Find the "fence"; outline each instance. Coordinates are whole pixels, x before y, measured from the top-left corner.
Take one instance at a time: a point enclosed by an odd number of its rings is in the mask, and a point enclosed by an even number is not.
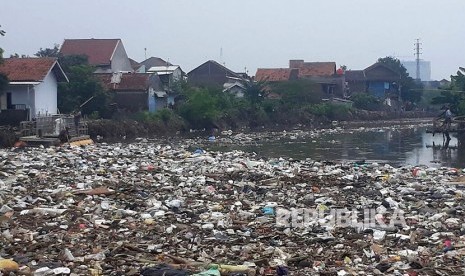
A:
[[[72,137],[83,135],[87,135],[88,131],[87,124],[84,122],[80,121],[76,129],[74,121],[74,117],[70,115],[49,115],[47,116],[40,116],[36,117],[33,121],[28,121],[22,122],[20,127],[22,136],[30,136],[34,135],[42,137],[43,136],[58,136],[60,132],[66,128],[68,128],[68,134]]]

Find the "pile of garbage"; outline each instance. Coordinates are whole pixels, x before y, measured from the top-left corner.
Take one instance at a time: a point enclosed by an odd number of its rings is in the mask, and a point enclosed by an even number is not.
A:
[[[464,275],[465,269],[464,177],[460,168],[396,167],[389,165],[363,162],[341,163],[275,158],[259,158],[255,154],[238,151],[222,152],[208,152],[202,149],[190,150],[186,143],[165,144],[141,141],[130,144],[99,144],[83,147],[56,147],[0,150],[0,271],[10,275],[324,275]]]

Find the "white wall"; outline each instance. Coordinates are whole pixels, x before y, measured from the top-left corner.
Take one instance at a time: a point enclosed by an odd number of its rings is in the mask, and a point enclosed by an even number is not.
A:
[[[115,52],[111,61],[111,68],[112,72],[128,71],[131,72],[133,71],[129,59],[122,43],[123,42],[119,42],[116,48]]]
[[[37,115],[40,113],[41,115],[46,114],[57,114],[57,81],[55,75],[51,72],[45,77],[43,82],[35,86],[35,106],[36,108],[33,114]]]

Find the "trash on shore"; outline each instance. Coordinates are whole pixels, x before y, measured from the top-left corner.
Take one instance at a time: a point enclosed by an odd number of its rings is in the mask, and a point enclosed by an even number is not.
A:
[[[31,275],[349,275],[383,274],[388,275],[459,275],[464,273],[465,250],[464,195],[465,185],[461,168],[396,167],[368,162],[345,163],[277,158],[259,158],[255,154],[238,151],[210,152],[203,149],[190,150],[188,144],[161,144],[145,141],[128,144],[97,144],[84,147],[30,148],[19,151],[6,149],[0,152],[0,271]]]

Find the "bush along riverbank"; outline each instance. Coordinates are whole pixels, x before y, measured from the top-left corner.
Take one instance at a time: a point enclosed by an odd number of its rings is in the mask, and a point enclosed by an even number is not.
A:
[[[389,124],[395,119],[397,124],[400,120],[409,119],[409,121],[433,117],[434,113],[410,111],[401,113],[377,111],[351,110],[347,112],[333,111],[329,115],[316,115],[304,112],[281,114],[273,114],[273,116],[258,116],[250,113],[247,121],[246,118],[239,120],[230,116],[226,116],[205,122],[202,128],[196,128],[191,124],[170,110],[164,111],[151,114],[149,113],[142,113],[131,118],[112,120],[108,119],[86,120],[88,127],[90,137],[95,140],[114,141],[130,140],[139,137],[172,137],[176,136],[181,137],[188,136],[194,129],[208,136],[212,128],[217,128],[220,130],[230,130],[244,132],[255,131],[272,130],[281,129],[279,130],[302,128],[302,129],[317,128],[326,128],[331,127],[333,121],[338,121],[345,122],[347,126],[355,122],[359,125],[378,123],[385,125]],[[0,147],[12,147],[20,137],[18,129],[10,127],[5,127],[0,130]]]

